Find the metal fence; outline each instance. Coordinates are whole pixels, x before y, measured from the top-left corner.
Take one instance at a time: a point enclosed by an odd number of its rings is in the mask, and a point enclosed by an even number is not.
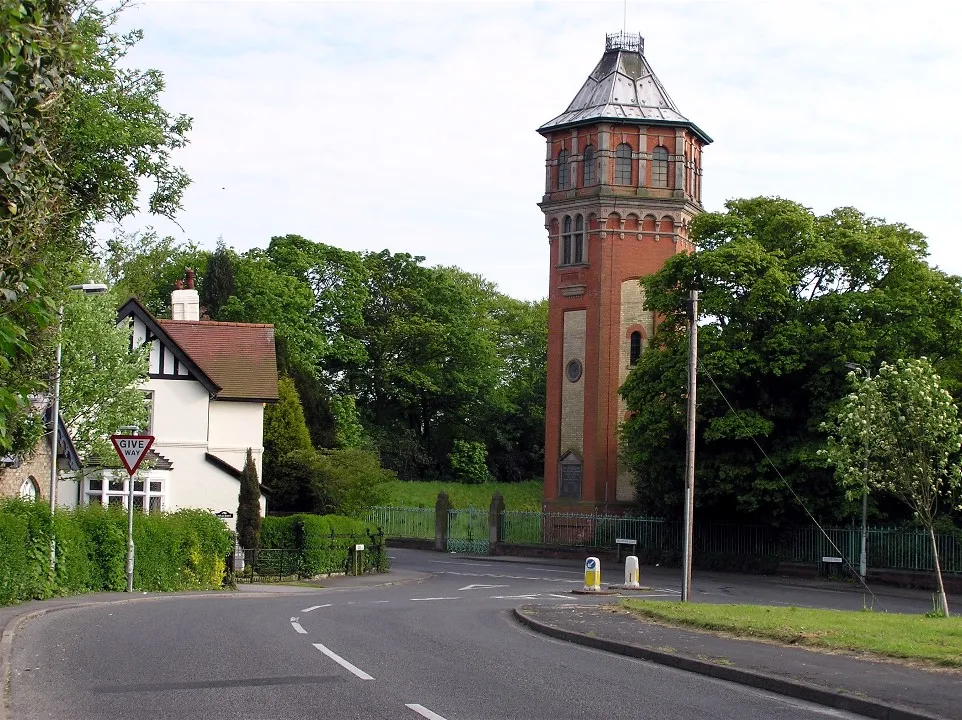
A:
[[[435,510],[430,508],[374,507],[369,510],[367,520],[378,525],[387,538],[435,539]]]
[[[746,525],[711,523],[695,525],[693,539],[693,555],[702,566],[752,569],[775,568],[779,562],[818,564],[824,556],[840,556],[853,566],[858,565],[862,530],[856,527],[828,527],[824,533],[814,526],[785,529]],[[644,562],[676,562],[680,560],[682,544],[682,523],[655,518],[578,514],[504,511],[500,517],[500,541],[505,544],[613,550],[616,537],[637,540],[636,552]],[[923,529],[869,528],[867,539],[868,568],[925,571],[934,569],[930,537]],[[386,536],[401,538],[434,538],[434,509],[407,508],[372,508],[368,518],[382,527]],[[484,510],[451,510],[448,517],[448,549],[452,551],[483,553],[488,552],[488,512]],[[940,562],[944,571],[962,573],[962,533],[936,535]]]

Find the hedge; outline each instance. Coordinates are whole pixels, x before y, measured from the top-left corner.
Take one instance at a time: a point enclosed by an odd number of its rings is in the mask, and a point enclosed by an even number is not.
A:
[[[261,529],[261,549],[291,549],[300,551],[299,574],[305,578],[323,574],[346,572],[349,568],[352,550],[355,544],[363,543],[365,547],[363,562],[364,568],[380,572],[388,570],[388,562],[383,536],[375,524],[338,515],[326,515],[297,514],[285,516],[269,516],[264,518]]]
[[[123,591],[126,586],[127,515],[122,509],[92,506],[69,510],[59,509],[53,517],[44,503],[19,500],[0,501],[0,604],[96,591]],[[134,542],[135,546],[134,587],[144,591],[162,591],[220,588],[225,572],[225,559],[232,546],[231,534],[222,521],[206,511],[183,510],[173,513],[134,513]],[[52,573],[50,567],[51,538],[55,540],[56,563]]]

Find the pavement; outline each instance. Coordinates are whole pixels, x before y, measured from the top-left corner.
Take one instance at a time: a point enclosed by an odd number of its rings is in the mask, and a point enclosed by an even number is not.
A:
[[[814,651],[801,648],[718,636],[708,632],[688,631],[647,622],[612,605],[584,606],[526,606],[514,610],[516,618],[531,629],[559,639],[734,682],[882,720],[929,720],[936,718],[962,720],[962,672],[927,670],[850,655]]]

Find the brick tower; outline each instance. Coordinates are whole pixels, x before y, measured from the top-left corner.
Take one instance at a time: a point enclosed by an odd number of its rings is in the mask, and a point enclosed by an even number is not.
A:
[[[627,411],[617,392],[652,337],[656,319],[644,307],[644,295],[637,279],[659,269],[671,255],[692,250],[688,238],[689,221],[701,210],[702,150],[712,139],[680,113],[644,57],[644,41],[640,35],[621,33],[607,36],[604,55],[565,112],[539,128],[547,143],[545,194],[540,204],[549,235],[550,263],[544,507],[554,510],[616,512],[635,498],[630,475],[618,459],[618,428]]]

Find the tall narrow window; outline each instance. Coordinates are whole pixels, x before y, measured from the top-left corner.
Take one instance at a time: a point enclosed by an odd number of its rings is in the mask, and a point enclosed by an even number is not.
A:
[[[573,263],[579,264],[584,262],[584,227],[583,218],[580,214],[576,216],[575,223],[574,244]]]
[[[561,262],[565,265],[571,264],[572,260],[572,222],[570,216],[565,216],[563,222],[562,247],[562,255]]]
[[[632,170],[631,147],[625,143],[617,145],[615,160],[615,184],[622,185],[632,185]]]
[[[636,365],[640,357],[642,345],[641,333],[637,331],[631,333],[630,338],[630,354],[629,363],[632,367]]]
[[[652,153],[652,187],[668,187],[668,153],[667,149],[661,146],[657,146]]]
[[[568,189],[570,185],[570,175],[569,154],[567,150],[562,150],[558,156],[558,164],[557,189],[562,190]]]
[[[595,184],[597,180],[597,175],[595,163],[595,156],[593,147],[589,145],[584,151],[583,158],[583,186],[587,186]]]

